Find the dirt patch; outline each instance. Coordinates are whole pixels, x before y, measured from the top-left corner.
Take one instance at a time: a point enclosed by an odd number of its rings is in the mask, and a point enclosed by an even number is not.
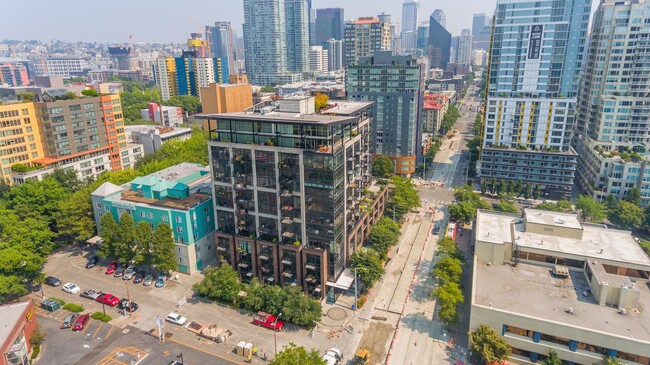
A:
[[[364,334],[360,342],[358,349],[364,348],[369,350],[371,355],[370,360],[370,364],[378,364],[383,363],[387,354],[387,346],[393,335],[394,329],[392,325],[384,323],[377,323],[373,322],[364,332]]]

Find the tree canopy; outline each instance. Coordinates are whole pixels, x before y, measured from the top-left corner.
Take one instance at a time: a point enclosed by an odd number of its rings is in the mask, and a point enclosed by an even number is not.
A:
[[[606,207],[602,204],[595,201],[592,196],[580,195],[576,202],[576,209],[580,211],[580,218],[584,221],[590,220],[593,222],[599,222],[606,218]]]
[[[303,365],[324,365],[327,363],[322,358],[321,354],[317,350],[313,349],[308,351],[304,347],[295,345],[294,343],[291,343],[282,349],[268,365],[294,365],[298,364]]]
[[[382,260],[379,254],[374,250],[370,248],[363,248],[353,253],[350,259],[352,269],[357,269],[357,275],[358,279],[363,285],[367,289],[371,288],[377,280],[379,280],[385,271],[384,269]]]
[[[394,164],[392,160],[385,156],[377,156],[373,162],[372,169],[372,175],[378,178],[387,178],[391,176],[394,172]]]
[[[482,324],[477,328],[471,332],[469,337],[471,349],[478,355],[483,362],[488,363],[500,362],[508,359],[512,352],[511,348],[499,334],[490,327]]]
[[[199,97],[191,95],[177,95],[179,96],[174,96],[167,100],[162,103],[165,105],[170,106],[181,107],[184,112],[192,113],[196,113],[201,111],[201,102]]]
[[[329,96],[326,94],[321,93],[317,93],[315,96],[315,107],[316,111],[319,111],[324,108],[327,107],[328,99],[329,101]]]
[[[613,223],[623,228],[628,229],[640,226],[644,223],[645,217],[643,208],[640,207],[626,200],[623,200],[618,203],[614,209],[609,212],[609,220]]]

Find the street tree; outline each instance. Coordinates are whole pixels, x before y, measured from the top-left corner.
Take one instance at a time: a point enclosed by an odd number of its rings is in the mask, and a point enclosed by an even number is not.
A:
[[[173,234],[169,225],[165,223],[160,223],[156,228],[152,235],[151,256],[152,264],[160,271],[166,273],[177,269],[177,265],[174,250],[174,245]]]
[[[500,363],[503,361],[508,359],[512,352],[511,348],[499,334],[490,327],[482,324],[477,328],[471,332],[469,338],[470,342],[470,346],[474,353],[477,354],[480,359],[483,363]]]
[[[152,230],[148,222],[142,221],[136,225],[135,230],[134,240],[135,250],[135,256],[134,260],[136,264],[143,264],[150,265],[152,261]]]
[[[499,180],[499,181],[497,189],[497,193],[505,192],[506,189],[506,185],[504,180]]]
[[[481,181],[481,186],[480,191],[481,189],[481,194],[485,194],[487,191],[487,182],[484,180]]]
[[[113,216],[109,211],[101,217],[100,222],[100,234],[104,242],[103,244],[98,247],[97,252],[99,256],[105,259],[110,257],[112,258],[116,257],[116,249],[117,229],[118,225]]]
[[[604,203],[609,212],[615,209],[618,203],[616,196],[614,194],[610,194],[606,196]]]
[[[291,343],[284,347],[274,358],[268,365],[293,365],[297,364],[306,365],[326,365],[326,361],[322,359],[321,355],[316,349],[308,350],[301,346],[298,346],[293,343]]]
[[[114,246],[117,259],[122,262],[132,262],[135,257],[135,252],[134,248],[135,244],[135,224],[132,215],[125,211],[120,218],[116,232]]]
[[[172,97],[164,102],[164,105],[173,106],[182,108],[184,112],[196,113],[201,111],[201,103],[199,97],[191,95],[178,95]]]
[[[642,198],[641,191],[637,188],[632,188],[628,190],[628,191],[625,195],[624,200],[636,205],[641,205]]]
[[[394,165],[392,160],[385,156],[377,156],[373,162],[372,169],[372,175],[378,178],[388,178],[393,174],[394,170]]]
[[[319,301],[313,299],[305,295],[301,288],[292,286],[288,286],[283,288],[286,297],[281,312],[289,321],[298,325],[308,327],[313,327],[316,323],[322,319],[322,307]]]
[[[440,284],[438,288],[434,290],[434,295],[441,308],[439,312],[440,320],[449,325],[453,325],[458,323],[459,319],[457,311],[459,305],[464,302],[464,298],[458,282],[446,282],[441,284]]]
[[[351,267],[353,269],[357,269],[357,275],[358,279],[366,289],[370,289],[374,284],[385,272],[380,254],[370,248],[362,248],[353,253],[350,259]]]
[[[643,224],[645,216],[642,208],[628,201],[622,199],[617,205],[615,209],[609,212],[609,220],[613,223],[621,227],[626,229],[630,229],[635,227],[639,227]]]
[[[606,207],[602,204],[597,202],[590,196],[580,195],[576,202],[576,207],[580,212],[580,216],[583,221],[591,220],[593,222],[599,222],[606,218]]]
[[[201,282],[197,283],[193,287],[197,294],[208,298],[214,300],[227,303],[236,303],[239,297],[239,293],[242,288],[237,272],[228,264],[224,263],[219,267],[206,269],[204,278]]]
[[[454,282],[459,283],[462,273],[462,264],[460,260],[455,258],[449,257],[443,257],[436,262],[432,275],[436,278],[437,281],[441,283]]]
[[[491,192],[493,195],[497,193],[497,182],[495,178],[493,177],[491,181],[490,188],[491,186]]]
[[[522,192],[522,188],[523,186],[522,181],[520,178],[515,184],[514,190],[515,194],[517,197],[521,196]]]
[[[536,200],[537,199],[540,197],[541,193],[541,189],[539,184],[536,184],[533,190],[532,191],[532,198]]]
[[[7,276],[3,275],[0,275],[0,303],[5,303],[10,302],[15,299],[19,298],[24,295],[28,294],[27,290],[22,282],[22,278],[18,276],[12,275]]]

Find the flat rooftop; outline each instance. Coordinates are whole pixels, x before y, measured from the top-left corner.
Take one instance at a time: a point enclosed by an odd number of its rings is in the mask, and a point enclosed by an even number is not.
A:
[[[581,229],[582,225],[578,219],[577,215],[573,214],[554,212],[540,210],[530,209],[526,208],[524,212],[525,218],[527,222],[545,225],[549,225],[559,227],[563,227],[577,229]]]
[[[165,127],[153,125],[131,125],[124,127],[126,133],[138,132],[142,134],[147,134],[152,133],[157,130],[160,135],[163,136],[191,133],[192,129],[183,127]]]
[[[23,302],[19,303],[16,303],[4,306],[0,306],[0,345],[4,343],[14,328],[17,322],[21,320],[21,316],[29,304],[28,302]]]
[[[240,120],[263,121],[268,121],[291,124],[300,123],[329,124],[333,124],[349,122],[356,120],[354,117],[340,116],[330,114],[326,115],[322,114],[304,114],[285,112],[272,111],[265,114],[260,113],[248,112],[225,113],[217,114],[206,114],[195,116],[200,119],[209,119],[213,120],[218,119],[225,119],[230,118]]]
[[[327,109],[321,111],[321,114],[326,115],[350,115],[370,106],[374,103],[372,102],[357,101],[341,100],[329,100]]]
[[[557,252],[584,257],[608,260],[625,263],[627,268],[632,264],[645,267],[645,270],[650,270],[650,259],[628,231],[607,228],[603,226],[594,224],[586,224],[578,222],[583,228],[582,239],[569,238],[529,232],[525,231],[524,219],[516,215],[480,210],[477,215],[477,240],[497,244],[516,241],[520,248],[526,247],[537,250],[543,250],[551,252]],[[515,225],[514,238],[512,234],[511,225],[514,221]],[[543,221],[549,217],[536,216],[539,221]],[[564,213],[557,216],[565,217]],[[526,216],[530,219],[530,213]]]
[[[598,305],[589,291],[589,285],[583,272],[571,270],[569,278],[563,279],[553,277],[549,268],[521,263],[515,267],[508,265],[489,265],[482,261],[477,261],[475,269],[474,282],[475,291],[472,305],[477,305],[549,322],[555,322],[567,326],[589,329],[589,330],[609,333],[617,336],[650,342],[650,314],[646,311],[627,310],[627,315],[620,315],[617,308]],[[637,284],[640,294],[639,303],[647,307],[650,303],[650,287],[646,284]],[[573,314],[567,313],[568,308],[573,308]]]

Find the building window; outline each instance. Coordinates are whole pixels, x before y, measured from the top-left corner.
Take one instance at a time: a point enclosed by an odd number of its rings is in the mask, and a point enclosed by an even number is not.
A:
[[[177,227],[176,229],[178,233],[182,233],[183,232],[183,228],[181,227]]]
[[[162,221],[164,222],[168,222],[168,217],[164,215],[162,217]]]
[[[154,229],[154,224],[151,222],[149,222],[149,225],[151,229]]]
[[[194,236],[194,240],[197,240],[198,238],[198,233],[194,233],[193,238]]]
[[[143,218],[145,217],[145,212],[143,211],[140,212],[140,217]]]
[[[102,207],[102,203],[101,202],[97,202],[99,203],[96,203],[96,207],[99,209],[103,208]]]
[[[147,216],[149,219],[153,219],[153,214],[152,212],[148,212],[147,215]]]
[[[177,223],[182,223],[182,218],[179,216],[175,217],[176,224]]]

